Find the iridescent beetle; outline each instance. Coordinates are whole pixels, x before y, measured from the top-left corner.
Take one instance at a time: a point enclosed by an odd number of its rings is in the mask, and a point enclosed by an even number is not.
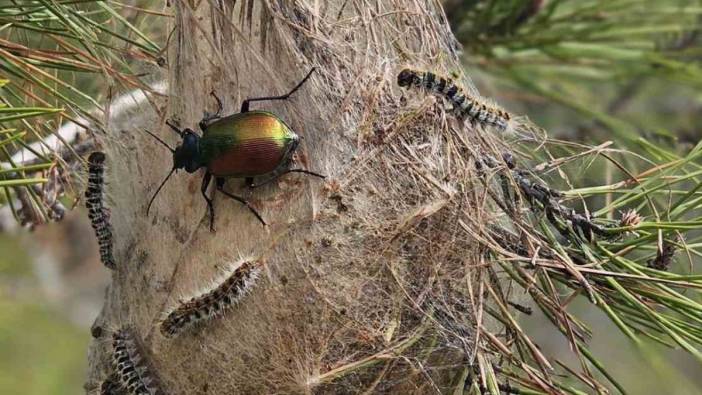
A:
[[[212,178],[215,177],[216,190],[248,207],[265,227],[265,222],[259,213],[243,198],[224,191],[225,178],[245,178],[245,184],[252,188],[266,184],[287,173],[298,172],[321,178],[326,176],[302,169],[289,169],[292,157],[299,144],[300,138],[284,121],[274,114],[266,111],[249,111],[250,102],[259,101],[286,100],[305,83],[315,70],[314,67],[288,94],[277,96],[250,98],[243,101],[240,112],[222,118],[221,114],[223,107],[221,101],[212,93],[218,104],[218,111],[214,114],[206,114],[198,124],[203,133],[202,138],[189,128],[181,129],[167,121],[167,125],[182,138],[182,142],[174,149],[149,131],[145,131],[173,152],[173,168],[156,190],[147,207],[147,216],[154,200],[171,175],[179,169],[192,173],[203,167],[206,169],[201,188],[201,192],[207,203],[210,219],[210,229],[214,232],[214,216],[213,199],[206,194]],[[258,184],[254,184],[254,176],[272,175],[268,179]]]

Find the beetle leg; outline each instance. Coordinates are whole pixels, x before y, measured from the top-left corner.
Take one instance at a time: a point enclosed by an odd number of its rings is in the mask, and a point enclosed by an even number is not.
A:
[[[250,187],[252,188],[256,188],[267,184],[286,174],[295,172],[297,173],[301,173],[317,177],[324,179],[327,177],[326,176],[310,171],[303,169],[289,169],[285,171],[262,182],[258,184],[251,184]]]
[[[213,89],[210,93],[211,96],[213,96],[217,103],[217,111],[213,114],[208,113],[210,112],[205,111],[202,119],[198,125],[203,132],[207,126],[214,120],[221,118],[223,110],[223,104],[220,98],[216,94]]]
[[[287,99],[306,82],[315,70],[314,66],[309,72],[291,91],[284,95],[278,96],[273,96],[252,98],[244,100],[241,107],[241,113],[249,112],[249,106],[250,102],[257,101],[287,100]]]
[[[247,207],[257,218],[265,227],[267,224],[256,210],[256,209],[251,206],[249,202],[242,198],[225,191],[224,188],[225,179],[221,177],[216,177],[216,187],[218,191],[231,198],[241,203]]]
[[[214,90],[210,92],[211,96],[216,100],[218,108],[214,116],[218,118],[222,116],[221,115],[223,111],[223,104],[221,100],[216,94]]]
[[[207,196],[207,190],[211,180],[212,176],[209,172],[206,172],[204,176],[201,188],[201,192],[203,196],[207,203],[210,221],[210,229],[213,233],[215,231],[214,226],[214,216],[213,199]]]

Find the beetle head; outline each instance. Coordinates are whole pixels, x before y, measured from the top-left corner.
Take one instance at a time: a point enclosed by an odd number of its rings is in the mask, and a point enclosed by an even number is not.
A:
[[[147,205],[147,217],[151,206],[157,195],[173,173],[180,169],[185,169],[188,173],[192,173],[201,167],[198,161],[199,143],[199,137],[190,129],[181,130],[167,120],[166,124],[182,138],[182,142],[174,149],[157,136],[147,130],[144,130],[155,139],[170,150],[173,155],[173,167],[169,173],[159,186]]]
[[[190,129],[186,128],[182,132],[181,136],[183,139],[181,144],[176,147],[173,153],[173,163],[174,169],[185,169],[188,173],[192,173],[199,169],[200,165],[197,160],[199,148],[199,136]]]

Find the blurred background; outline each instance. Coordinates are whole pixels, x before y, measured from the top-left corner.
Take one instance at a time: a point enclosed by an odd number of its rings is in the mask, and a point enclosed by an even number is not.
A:
[[[110,275],[100,262],[95,241],[82,202],[71,210],[80,194],[81,170],[75,170],[71,181],[63,169],[81,169],[81,161],[71,160],[71,149],[57,161],[45,160],[40,148],[29,146],[71,121],[87,125],[104,117],[106,102],[161,78],[172,10],[161,0],[87,2],[79,1],[0,0],[0,104],[0,136],[0,188],[0,307],[0,394],[82,394],[89,329],[100,308]],[[465,74],[470,76],[479,92],[517,114],[524,114],[548,131],[551,138],[596,145],[611,141],[613,147],[652,158],[653,163],[624,158],[621,163],[633,172],[681,158],[702,140],[699,118],[702,108],[702,45],[702,2],[690,0],[445,0],[446,15],[459,42]],[[631,394],[702,394],[700,364],[685,352],[650,341],[635,347],[599,309],[577,297],[570,308],[594,330],[590,349]],[[538,312],[523,317],[522,324],[546,353],[573,362],[567,343]],[[571,170],[562,189],[606,185],[618,180],[611,168],[597,163]],[[90,151],[90,134],[76,129],[64,142],[57,140],[46,144],[63,152],[70,146],[79,154]],[[669,270],[678,273],[698,273],[699,256],[676,259]],[[60,194],[40,186],[52,177],[60,177]],[[29,164],[18,152],[33,153],[38,163]],[[27,186],[25,196],[14,197],[8,191]],[[587,200],[590,207],[599,207],[607,196]],[[26,170],[21,178],[8,176]],[[42,176],[26,175],[40,169]],[[57,114],[56,108],[71,109]],[[109,111],[120,112],[118,104]]]

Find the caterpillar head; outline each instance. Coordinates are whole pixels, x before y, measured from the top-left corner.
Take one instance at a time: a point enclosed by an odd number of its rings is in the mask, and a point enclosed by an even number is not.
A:
[[[410,69],[404,69],[397,75],[397,82],[400,87],[408,87],[412,85],[412,84],[416,84],[417,77],[418,77],[416,72]]]

